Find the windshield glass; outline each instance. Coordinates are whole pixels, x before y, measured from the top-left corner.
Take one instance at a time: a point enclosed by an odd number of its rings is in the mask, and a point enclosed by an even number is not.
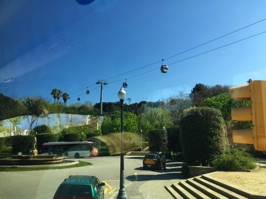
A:
[[[97,177],[101,186],[95,188],[100,198],[114,198],[126,195],[130,198],[168,198],[176,194],[170,194],[168,190],[175,190],[175,183],[195,175],[190,173],[191,166],[208,167],[208,171],[248,171],[265,162],[266,140],[266,0],[184,0],[0,0],[0,185],[0,199],[45,199],[52,198],[60,184],[71,175],[87,175]],[[244,184],[253,181],[248,179],[232,182],[242,186],[241,190],[260,191],[266,195],[266,179],[257,174],[254,186]],[[83,186],[67,187],[71,185],[61,185],[72,196]],[[227,180],[242,179],[245,174],[233,177],[218,176],[230,184]]]
[[[92,196],[91,187],[91,185],[80,185],[66,184],[62,184],[58,189],[55,195],[55,198],[61,198],[63,196],[70,196],[74,197],[81,196]]]

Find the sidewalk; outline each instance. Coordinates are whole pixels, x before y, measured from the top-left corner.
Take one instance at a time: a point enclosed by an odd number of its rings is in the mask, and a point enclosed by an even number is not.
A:
[[[155,199],[159,198],[166,199],[170,199],[174,198],[171,195],[165,188],[167,185],[178,182],[178,181],[184,179],[182,178],[181,169],[181,162],[177,162],[169,160],[167,160],[167,167],[166,171],[160,170],[156,171],[144,170],[139,172],[137,181],[133,181],[125,187],[127,193],[128,199]],[[119,190],[116,190],[112,196],[111,199],[115,199],[117,197],[118,193]],[[148,177],[151,180],[147,180]]]
[[[164,180],[162,181],[149,181],[145,182],[140,186],[138,188],[135,192],[136,193],[132,194],[126,189],[128,199],[155,199],[159,198],[166,199],[171,199],[173,198],[169,192],[163,187],[166,185],[168,185],[177,181],[178,180]],[[116,199],[118,194],[118,191],[120,190],[116,190],[111,197],[108,198],[111,199]]]
[[[144,184],[139,187],[139,191],[142,193],[143,197],[143,198],[148,199],[154,199],[158,198],[167,199],[171,199],[173,198],[169,192],[163,187],[165,186],[174,183],[178,181],[178,179],[173,179],[175,180],[167,180],[149,181],[145,182]]]

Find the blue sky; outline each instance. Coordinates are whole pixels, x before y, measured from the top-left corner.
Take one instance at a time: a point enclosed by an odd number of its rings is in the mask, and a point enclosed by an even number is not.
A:
[[[164,100],[170,97],[175,97],[181,92],[189,93],[198,82],[212,87],[217,84],[234,86],[244,84],[248,79],[259,80],[266,80],[266,0],[204,0],[200,1],[196,0],[183,1],[179,0],[94,0],[90,5],[79,5],[76,0],[0,0],[0,93],[13,98],[22,98],[28,96],[37,96],[53,101],[51,93],[52,89],[56,88],[69,94],[71,98],[67,104],[76,103],[79,96],[82,102],[87,101],[94,103],[100,102],[100,85],[95,84],[99,80],[105,80],[109,84],[103,87],[103,102],[114,102],[119,100],[117,94],[124,81],[128,82],[127,98],[132,98],[131,102]],[[164,74],[160,72],[162,58],[169,68],[168,73]],[[90,94],[86,96],[86,90],[90,90]],[[229,33],[233,34],[218,38]]]

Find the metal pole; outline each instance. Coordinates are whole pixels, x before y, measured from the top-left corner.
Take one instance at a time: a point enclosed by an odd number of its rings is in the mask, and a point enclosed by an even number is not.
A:
[[[102,117],[102,106],[103,106],[102,102],[103,88],[103,84],[101,81],[101,87],[100,100],[100,114]]]
[[[102,80],[103,81],[99,81],[95,83],[98,84],[102,85],[101,86],[100,99],[100,115],[102,116],[103,102],[102,103],[103,99],[103,85],[107,85],[108,83]]]
[[[125,190],[124,181],[124,157],[123,140],[124,132],[123,109],[123,104],[124,100],[122,99],[120,99],[121,111],[121,139],[120,143],[121,141],[121,145],[120,162],[120,187],[119,192],[117,198],[118,199],[127,199],[127,195]]]
[[[140,130],[141,132],[141,152],[143,150],[142,147],[142,129]]]

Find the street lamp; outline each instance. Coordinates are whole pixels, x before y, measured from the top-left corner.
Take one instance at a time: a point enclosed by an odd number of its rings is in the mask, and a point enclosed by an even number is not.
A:
[[[120,127],[121,135],[120,144],[121,144],[120,161],[120,187],[119,192],[117,198],[118,199],[127,199],[127,195],[125,190],[124,179],[124,159],[123,142],[124,129],[123,114],[123,104],[126,97],[126,93],[124,89],[123,90],[123,86],[118,93],[118,96],[120,100],[121,114],[121,129]]]
[[[164,127],[162,128],[163,132],[162,140],[163,148],[163,153],[165,156],[165,146],[167,141],[166,138],[167,134],[166,136],[167,131],[166,133],[166,128]]]

